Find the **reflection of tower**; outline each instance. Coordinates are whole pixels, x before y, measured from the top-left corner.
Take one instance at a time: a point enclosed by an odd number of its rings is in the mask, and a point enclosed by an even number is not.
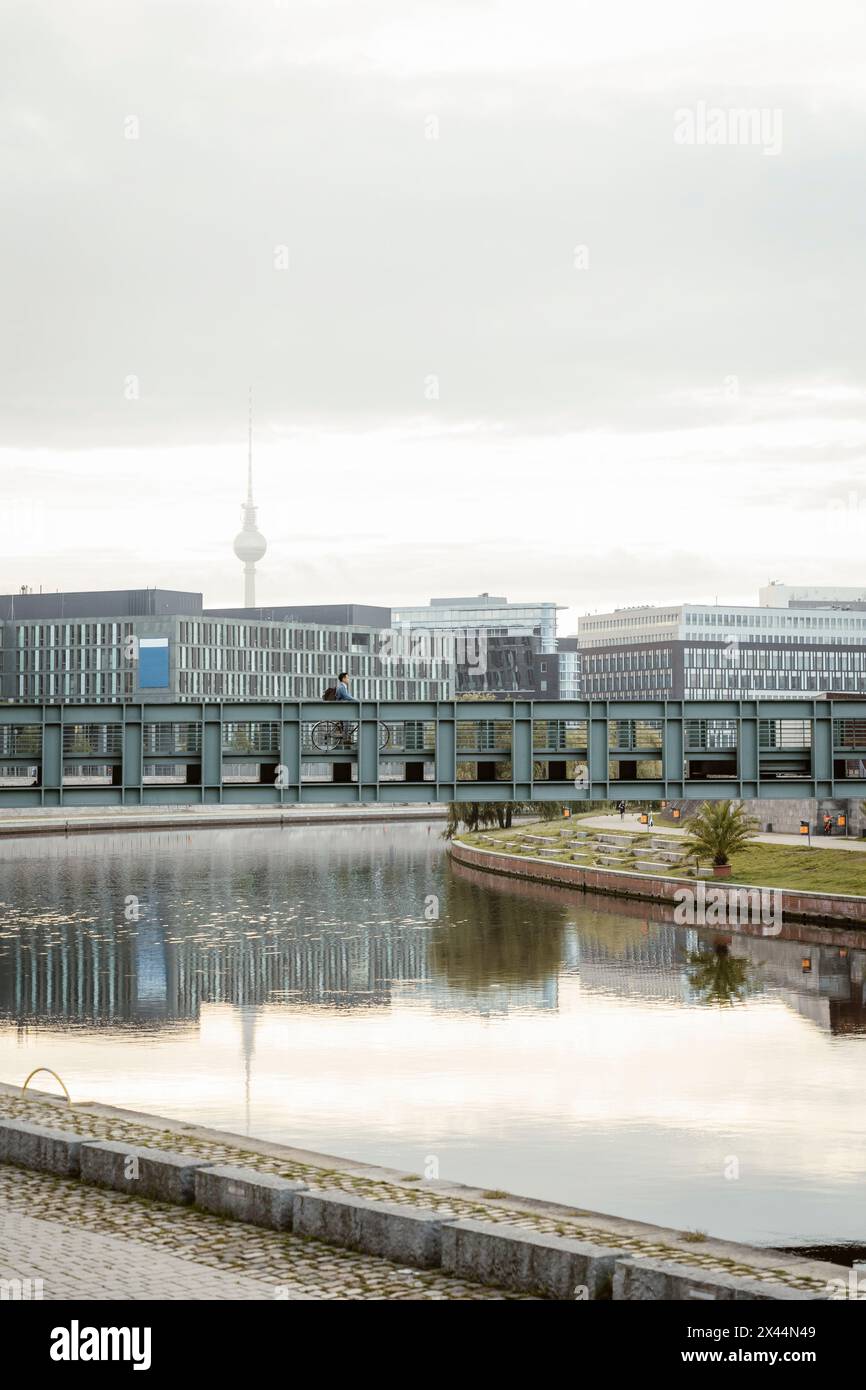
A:
[[[246,501],[243,505],[243,527],[234,540],[234,553],[244,564],[244,607],[255,607],[255,563],[264,556],[267,546],[266,540],[258,529],[256,522],[256,508],[253,502],[252,479],[252,393],[250,390],[248,437],[248,488]]]
[[[246,1133],[250,1134],[250,1102],[251,1080],[251,1064],[255,1049],[255,1038],[258,1010],[253,1007],[241,1007],[241,1025],[242,1047],[244,1066],[244,1082]]]

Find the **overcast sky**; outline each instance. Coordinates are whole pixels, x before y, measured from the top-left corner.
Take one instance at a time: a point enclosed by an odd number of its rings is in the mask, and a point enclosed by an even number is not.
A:
[[[259,568],[259,600],[409,602],[486,590],[516,599],[557,599],[574,613],[632,602],[751,600],[765,581],[866,584],[866,373],[864,367],[866,28],[861,0],[728,0],[721,6],[686,0],[434,0],[52,0],[3,0],[0,10],[0,272],[3,278],[0,394],[0,486],[4,539],[0,589],[156,585],[202,589],[209,603],[241,603],[241,570],[231,551],[245,486],[247,389],[255,391],[256,502],[269,549]],[[732,109],[755,109],[763,123],[735,141]]]

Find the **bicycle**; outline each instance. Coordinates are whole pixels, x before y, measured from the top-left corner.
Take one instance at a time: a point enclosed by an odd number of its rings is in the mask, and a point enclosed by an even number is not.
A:
[[[359,726],[358,722],[351,723],[343,721],[321,721],[313,725],[311,732],[311,740],[315,748],[320,751],[333,752],[342,749],[349,749],[356,745]],[[390,741],[390,730],[386,724],[379,723],[379,749],[384,749]]]

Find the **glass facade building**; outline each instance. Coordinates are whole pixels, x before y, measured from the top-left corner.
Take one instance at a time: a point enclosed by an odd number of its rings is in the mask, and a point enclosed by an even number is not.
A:
[[[723,605],[681,605],[676,607],[627,609],[585,616],[580,622],[583,692],[587,697],[699,699],[741,698],[753,693],[764,697],[866,692],[866,612],[854,610],[758,608]]]
[[[454,692],[454,663],[449,651],[433,650],[423,644],[408,645],[389,628],[294,621],[258,621],[208,615],[192,604],[169,616],[157,605],[150,616],[141,616],[141,606],[118,597],[115,608],[131,610],[108,618],[63,620],[66,595],[42,595],[38,618],[14,616],[8,604],[0,628],[0,692],[4,701],[119,702],[130,700],[165,701],[318,699],[343,669],[349,672],[351,693],[362,699],[446,699]],[[93,608],[100,611],[99,595],[93,595]]]
[[[485,593],[474,597],[452,598],[433,598],[427,606],[399,606],[392,611],[392,622],[399,628],[426,629],[455,634],[483,632],[493,636],[526,636],[536,639],[538,652],[552,652],[556,650],[556,628],[558,605],[552,602],[513,603],[504,598]]]

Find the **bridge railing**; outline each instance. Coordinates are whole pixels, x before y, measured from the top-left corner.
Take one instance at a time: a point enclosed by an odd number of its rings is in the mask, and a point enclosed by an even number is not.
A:
[[[230,702],[94,705],[0,705],[0,806],[107,805],[487,800],[708,799],[723,797],[837,797],[866,795],[866,695],[863,700],[623,701],[371,702]]]

